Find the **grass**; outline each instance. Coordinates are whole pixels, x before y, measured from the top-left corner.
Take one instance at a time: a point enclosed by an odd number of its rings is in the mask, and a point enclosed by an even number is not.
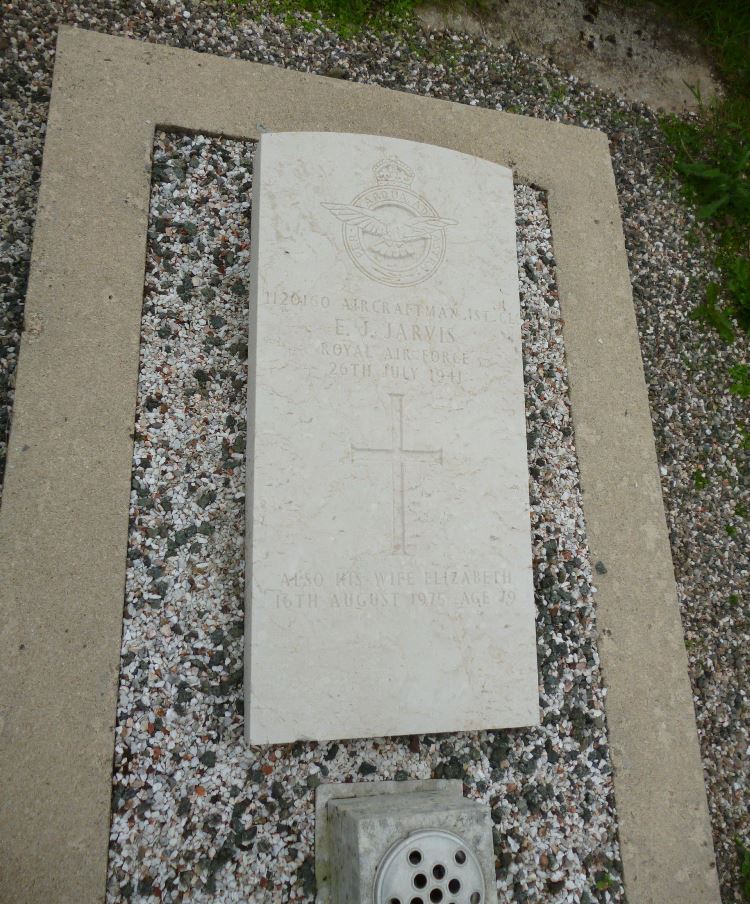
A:
[[[730,368],[729,373],[732,382],[730,385],[730,391],[741,398],[746,399],[750,398],[750,367],[745,364],[736,364]]]
[[[699,115],[695,120],[672,116],[663,121],[664,132],[675,152],[674,167],[689,200],[697,204],[698,216],[710,223],[715,231],[719,250],[715,262],[721,279],[708,285],[705,298],[692,313],[693,319],[712,327],[728,343],[739,342],[742,346],[741,357],[746,356],[750,331],[750,4],[745,0],[657,0],[658,4],[677,21],[692,27],[710,52],[726,87],[726,95],[707,104],[701,102]],[[729,370],[730,390],[743,399],[750,398],[750,375],[746,364],[737,364]],[[699,86],[695,86],[696,97],[701,101]]]
[[[693,479],[695,488],[699,491],[705,489],[708,485],[709,481],[707,477],[702,469],[699,468],[694,471]]]
[[[405,31],[416,22],[415,10],[424,0],[260,0],[260,5],[284,20],[287,25],[295,24],[309,30],[313,29],[321,23],[345,38],[354,36],[365,28],[375,31],[396,30]],[[447,12],[468,10],[483,18],[491,13],[491,0],[427,0],[431,5],[439,7]],[[226,0],[228,5],[238,11],[249,6],[254,0]],[[297,14],[301,12],[309,15],[309,19],[300,18]]]
[[[267,0],[263,5],[272,13],[283,19],[287,25],[295,24],[304,28],[314,29],[319,22],[345,37],[351,37],[366,28],[377,30],[404,26],[413,14],[416,0]],[[238,11],[248,6],[250,0],[227,0],[229,6],[234,8]],[[309,14],[310,18],[300,20],[296,14],[300,12]]]
[[[740,876],[740,889],[744,900],[750,901],[750,848],[744,844],[740,837],[736,836],[734,840],[736,845],[739,864]]]
[[[737,335],[745,339],[750,333],[750,101],[742,97],[727,96],[708,105],[702,105],[698,119],[693,121],[670,116],[663,123],[664,132],[675,150],[675,171],[679,176],[688,199],[696,203],[699,217],[710,222],[716,232],[719,249],[715,265],[722,275],[721,281],[709,284],[704,302],[695,309],[693,317],[714,327],[725,341],[732,342]]]

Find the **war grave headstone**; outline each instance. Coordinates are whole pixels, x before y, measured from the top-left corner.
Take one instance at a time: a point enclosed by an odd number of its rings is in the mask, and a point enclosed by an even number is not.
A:
[[[507,168],[442,148],[378,136],[326,133],[263,134],[256,157],[253,232],[254,397],[249,402],[248,424],[254,424],[254,443],[249,445],[247,511],[247,736],[251,744],[529,725],[539,721],[521,348],[512,174]]]

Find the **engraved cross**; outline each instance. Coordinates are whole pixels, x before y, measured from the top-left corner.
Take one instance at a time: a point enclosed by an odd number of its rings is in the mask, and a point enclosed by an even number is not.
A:
[[[421,450],[404,448],[404,429],[403,394],[391,394],[391,448],[366,448],[351,446],[353,460],[361,459],[374,460],[391,459],[392,465],[393,516],[392,539],[394,554],[406,554],[405,467],[408,462],[436,462],[442,465],[443,450]]]

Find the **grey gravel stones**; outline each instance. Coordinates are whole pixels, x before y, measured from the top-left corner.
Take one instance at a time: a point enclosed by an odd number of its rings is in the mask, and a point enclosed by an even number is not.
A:
[[[611,773],[595,637],[593,591],[581,509],[549,226],[542,194],[522,185],[516,190],[532,499],[543,727],[537,730],[299,744],[253,749],[242,743],[242,615],[244,455],[236,450],[244,434],[246,367],[236,349],[246,337],[246,289],[252,144],[203,138],[160,134],[157,141],[146,278],[121,681],[116,746],[108,901],[143,900],[157,888],[163,900],[309,900],[313,884],[314,788],[322,781],[460,777],[471,795],[493,806],[499,889],[519,901],[622,900]]]
[[[728,359],[738,357],[687,318],[700,299],[711,270],[712,248],[704,230],[662,171],[668,157],[653,112],[598,91],[514,49],[491,48],[478,39],[453,34],[371,35],[345,40],[300,18],[285,21],[254,9],[164,0],[115,4],[105,0],[0,0],[0,155],[0,475],[2,471],[20,334],[57,27],[61,23],[314,72],[335,71],[341,77],[518,113],[603,129],[609,135],[635,294],[636,308],[683,614],[723,900],[740,903],[735,834],[750,844],[750,687],[747,638],[750,633],[748,514],[750,507],[748,472],[750,414],[748,404],[727,393]],[[191,545],[226,541],[237,526],[219,525],[215,513],[223,507],[224,476],[241,488],[234,475],[224,474],[219,489],[204,475],[200,476],[218,496],[206,506],[174,500],[180,515],[175,524],[149,524],[161,541],[161,531],[185,531],[170,561],[191,555]],[[149,871],[159,862],[152,839],[127,851],[128,872],[115,877],[123,900],[145,899],[157,887],[164,900],[177,892],[161,888]],[[185,884],[219,866],[224,835],[205,866],[190,838],[171,827],[164,856],[181,865]],[[509,900],[539,900],[540,891],[514,879],[513,866],[521,837],[508,842],[498,829],[498,865]],[[420,776],[451,760],[439,751],[440,739],[412,739],[393,776],[407,778],[418,758]],[[220,472],[242,444],[244,413],[239,409],[225,419],[220,448],[212,451]],[[152,563],[164,573],[138,573],[147,607],[156,612],[171,594],[169,568]],[[235,831],[238,847],[254,843],[240,832],[258,831],[258,844],[270,848],[288,836],[290,848],[307,835],[282,832],[274,843],[267,826],[241,812]],[[334,744],[324,751],[305,750],[304,787],[338,765],[344,755]],[[176,807],[212,828],[204,799],[193,787],[170,790]],[[173,707],[191,707],[201,687],[220,684],[200,677],[169,686]],[[209,630],[230,631],[225,654],[239,668],[239,610]],[[248,776],[271,803],[262,766],[282,769],[284,751],[277,761],[250,762],[238,778]],[[254,875],[256,900],[277,900],[288,893],[259,871]],[[135,650],[122,658],[126,671],[136,660],[146,702],[149,659]],[[504,746],[486,739],[480,747],[490,769],[502,764]],[[310,895],[312,863],[302,854],[295,887]],[[241,782],[221,792],[229,813],[245,798]],[[205,338],[221,336],[223,312],[210,313]],[[607,867],[591,867],[603,890],[591,893],[601,901],[608,894]],[[552,878],[540,900],[565,900],[565,893]],[[554,768],[564,764],[566,754],[551,744],[545,754]],[[163,492],[153,511],[166,514],[172,502]],[[165,789],[178,772],[161,764]],[[167,342],[173,327],[161,323],[159,341]],[[178,298],[191,292],[184,279],[174,288]],[[162,401],[155,397],[140,404],[157,412]],[[124,831],[128,821],[116,814],[113,831]],[[241,340],[233,340],[238,362],[246,351]],[[219,649],[189,654],[202,662]],[[209,380],[203,384],[210,400],[218,388]],[[240,696],[212,698],[215,708]],[[152,499],[146,480],[138,499]],[[510,807],[529,806],[525,799],[512,800]],[[136,892],[136,861],[143,888]],[[178,639],[179,618],[169,628]],[[135,800],[137,788],[128,787],[129,800]],[[213,900],[232,900],[224,891]],[[534,280],[525,267],[521,279]],[[240,568],[227,581],[239,580]]]

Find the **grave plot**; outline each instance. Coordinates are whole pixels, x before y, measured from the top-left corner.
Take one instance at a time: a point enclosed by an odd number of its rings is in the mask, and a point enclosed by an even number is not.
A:
[[[696,518],[675,558],[687,593],[696,592],[690,628],[706,638],[700,602],[703,588],[721,586],[734,597],[744,581],[741,556],[711,560],[705,580],[685,584],[686,570],[702,574],[705,552],[691,553],[708,502],[715,523],[731,502],[733,471],[690,502],[683,495],[697,445],[717,469],[716,447],[708,453],[699,398],[674,396],[691,330],[688,282],[707,270],[704,251],[686,251],[678,230],[685,212],[656,172],[660,157],[653,118],[566,80],[512,52],[497,53],[455,36],[426,35],[408,49],[395,34],[386,46],[340,42],[323,31],[312,36],[271,19],[230,28],[226,44],[220,15],[203,7],[178,42],[212,53],[199,53],[62,27],[54,49],[57,18],[37,9],[24,26],[35,39],[9,47],[13,89],[23,104],[45,98],[54,53],[55,71],[32,255],[22,239],[1,251],[3,260],[23,253],[7,299],[16,313],[31,260],[0,525],[0,660],[7,689],[0,753],[13,778],[0,813],[4,877],[30,900],[102,901],[107,878],[113,747],[122,634],[142,307],[154,130],[160,123],[201,133],[257,139],[262,131],[347,131],[427,142],[515,168],[518,180],[547,190],[581,487],[590,551],[598,564],[598,647],[607,688],[606,709],[626,895],[632,899],[672,898],[698,904],[719,899],[691,691],[642,361],[645,354],[656,405],[669,402],[657,424],[670,488],[670,518],[689,510]],[[730,677],[741,672],[742,607],[725,616],[720,593],[705,655],[691,642],[691,660],[714,707],[700,709],[705,754],[719,753],[720,766],[710,773],[709,788],[723,887],[729,889],[738,871],[732,837],[747,821],[733,778],[745,728],[730,712],[742,708],[744,689]],[[318,72],[346,57],[350,79],[406,87],[403,92],[212,56],[214,51]],[[145,10],[112,23],[149,41],[164,39],[164,21]],[[638,335],[613,169],[620,193],[644,351]],[[713,432],[733,427],[718,388],[712,391]],[[461,66],[449,76],[432,54],[440,46],[460,55]],[[80,15],[80,3],[60,15],[79,25],[101,20]],[[604,128],[610,133],[541,121],[538,116]],[[208,852],[217,873],[230,848]],[[47,103],[39,103],[31,117],[43,129]],[[152,856],[144,843],[129,853],[132,861]],[[36,174],[42,138],[36,138],[30,162]],[[13,103],[0,113],[14,123]],[[669,415],[675,403],[684,429]],[[462,102],[416,96],[422,92]],[[173,852],[183,843],[172,833]]]
[[[165,901],[312,900],[313,891],[314,790],[321,782],[461,778],[469,796],[492,806],[499,897],[543,901],[623,901],[613,784],[596,637],[595,597],[584,523],[570,407],[553,244],[544,193],[521,184],[515,188],[518,265],[523,323],[523,358],[530,485],[541,727],[528,729],[249,747],[243,744],[243,675],[245,423],[250,194],[254,143],[159,132],[154,153],[128,547],[128,565],[115,754],[107,900],[112,903],[158,895]]]

